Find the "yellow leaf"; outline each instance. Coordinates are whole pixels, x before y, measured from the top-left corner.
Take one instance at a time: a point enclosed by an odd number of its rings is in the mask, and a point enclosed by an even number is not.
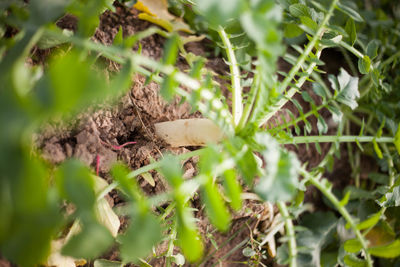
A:
[[[172,24],[168,21],[163,19],[161,19],[154,17],[151,16],[146,13],[140,13],[137,18],[148,21],[152,23],[160,26],[169,32],[172,32],[173,28]]]
[[[189,26],[180,18],[176,17],[172,15],[168,12],[168,5],[167,0],[139,0],[133,7],[141,12],[138,17],[140,19],[148,21],[161,27],[170,32],[173,31],[183,31],[189,33],[193,33]]]

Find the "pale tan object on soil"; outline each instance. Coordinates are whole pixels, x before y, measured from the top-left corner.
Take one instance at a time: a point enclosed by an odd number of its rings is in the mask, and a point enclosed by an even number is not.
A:
[[[188,146],[204,146],[208,143],[216,143],[222,140],[224,136],[222,131],[215,123],[208,119],[198,118],[193,119],[184,119],[172,121],[157,123],[155,125],[155,129],[156,135],[161,138],[173,147]]]
[[[75,260],[74,258],[67,256],[61,255],[61,250],[64,244],[65,240],[63,239],[58,239],[60,240],[52,241],[51,244],[51,253],[47,261],[46,266],[67,267],[76,267]]]

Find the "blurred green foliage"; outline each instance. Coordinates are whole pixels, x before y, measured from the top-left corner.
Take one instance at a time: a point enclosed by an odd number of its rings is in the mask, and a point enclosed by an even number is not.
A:
[[[0,3],[0,152],[0,253],[8,260],[22,266],[45,264],[51,250],[51,241],[65,236],[71,230],[61,253],[76,258],[95,259],[117,243],[123,264],[143,262],[150,252],[164,237],[168,242],[168,259],[177,259],[173,246],[178,245],[189,262],[200,262],[205,250],[190,201],[198,192],[210,221],[216,229],[222,232],[228,231],[232,217],[230,209],[241,210],[243,183],[264,201],[288,203],[292,217],[284,218],[288,230],[290,220],[297,220],[296,235],[283,238],[278,253],[278,261],[285,264],[304,266],[316,266],[340,263],[345,266],[372,266],[370,255],[383,258],[386,266],[397,266],[399,253],[399,190],[400,104],[398,67],[400,39],[400,6],[392,1],[382,1],[378,5],[369,1],[302,0],[204,1],[171,0],[170,10],[186,19],[193,29],[203,33],[216,42],[214,50],[237,58],[237,64],[230,59],[226,63],[241,73],[239,85],[223,85],[243,97],[243,113],[238,124],[232,121],[227,99],[223,97],[221,85],[213,81],[214,74],[203,66],[207,59],[185,52],[183,36],[152,28],[127,38],[120,27],[112,46],[107,46],[89,41],[99,23],[99,15],[106,9],[114,9],[112,1],[66,0],[32,0],[27,3],[23,1],[4,1]],[[194,152],[200,158],[198,172],[193,179],[184,180],[179,156],[165,155],[162,160],[132,172],[119,163],[111,172],[115,182],[102,191],[105,195],[114,185],[124,197],[130,219],[128,227],[116,237],[99,221],[96,211],[98,195],[91,171],[77,160],[70,159],[58,166],[48,166],[34,148],[31,136],[46,122],[55,118],[66,119],[91,104],[119,94],[129,88],[133,73],[139,73],[161,84],[161,93],[168,101],[178,95],[221,127],[227,138],[222,142]],[[372,137],[370,143],[362,147],[357,137],[353,138],[365,154],[375,158],[380,168],[378,173],[360,182],[360,151],[347,147],[354,185],[337,194],[328,181],[320,178],[340,151],[338,143],[344,135],[353,134],[353,127],[360,128],[359,137]],[[280,143],[315,143],[318,152],[320,139],[330,130],[336,134],[325,139],[334,144],[319,166],[308,173],[293,153],[286,150]],[[171,187],[164,197],[170,202],[168,208],[157,213],[153,211],[157,199],[146,197],[134,178],[153,169],[159,171]],[[163,58],[159,63],[131,50],[136,41],[155,33],[167,37]],[[331,212],[308,214],[299,217],[306,209],[303,200],[305,190],[312,181],[329,200],[328,207],[338,210],[342,218]],[[335,49],[343,53],[348,71],[341,69],[338,75],[323,76],[321,54],[324,49]],[[61,31],[53,25],[66,12],[79,17],[77,32]],[[102,56],[121,65],[121,71],[108,80],[102,75],[99,60]],[[44,65],[27,61],[36,46],[52,50]],[[287,102],[291,102],[299,115],[287,111],[288,117],[275,116]],[[175,65],[179,56],[185,58],[191,69],[184,73]],[[288,73],[278,72],[278,58],[284,59],[292,67]],[[293,97],[298,91],[309,108],[309,112]],[[305,81],[313,82],[312,92],[301,89]],[[74,207],[72,214],[64,212],[65,202]],[[335,125],[319,112],[325,108]],[[227,36],[223,43],[233,46],[221,45],[218,36]],[[179,84],[191,89],[191,93],[181,89]],[[390,139],[389,145],[382,141],[383,137]],[[292,253],[297,242],[297,254]],[[107,263],[96,261],[95,266]],[[304,179],[299,181],[300,172]]]

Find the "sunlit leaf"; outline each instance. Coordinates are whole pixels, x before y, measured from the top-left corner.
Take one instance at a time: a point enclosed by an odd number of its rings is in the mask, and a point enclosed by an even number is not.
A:
[[[241,195],[242,189],[237,179],[237,177],[236,173],[234,169],[231,169],[224,172],[224,186],[227,197],[231,200],[230,205],[234,210],[239,210],[242,206],[242,202]]]
[[[344,263],[351,267],[367,267],[368,265],[366,261],[366,260],[361,259],[357,257],[352,254],[348,254],[344,256]]]
[[[394,143],[398,153],[400,156],[400,123],[397,128],[397,129],[394,139]]]
[[[371,253],[371,255],[384,258],[395,258],[399,256],[400,256],[400,240],[395,240],[395,241],[387,245],[375,247],[368,248],[369,253]]]
[[[348,74],[347,71],[342,68],[337,78],[331,75],[330,74],[329,79],[334,90],[338,91],[337,100],[353,109],[355,109],[358,105],[357,100],[360,96],[358,89],[358,77],[353,77]]]
[[[344,244],[344,248],[347,252],[352,253],[356,253],[360,251],[362,249],[362,245],[358,239],[348,239],[350,240],[346,240]]]
[[[122,45],[123,41],[123,33],[122,26],[120,26],[117,33],[114,38],[113,41],[113,45],[119,46],[117,45]]]
[[[354,21],[353,19],[349,18],[346,23],[345,28],[346,33],[349,35],[349,40],[351,45],[353,46],[357,38],[357,33]]]
[[[362,230],[370,228],[374,226],[378,223],[381,216],[381,212],[377,212],[377,213],[371,215],[365,220],[357,224],[357,229]]]
[[[205,204],[207,213],[210,220],[213,225],[219,230],[224,232],[228,230],[230,225],[230,214],[227,209],[223,200],[216,186],[213,182],[212,177],[208,177],[208,182],[203,186],[202,193],[202,199]]]
[[[370,58],[366,55],[364,55],[364,57],[359,59],[358,62],[358,68],[361,74],[368,74],[370,70],[371,66],[371,62]]]
[[[193,216],[187,207],[183,206],[177,206],[177,235],[178,239],[177,242],[182,250],[183,253],[187,259],[191,262],[196,262],[202,257],[204,248],[202,242],[201,238],[197,230],[195,225]]]

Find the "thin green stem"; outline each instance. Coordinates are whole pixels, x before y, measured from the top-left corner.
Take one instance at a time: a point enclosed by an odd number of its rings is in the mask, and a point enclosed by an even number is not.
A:
[[[316,178],[305,170],[301,169],[300,173],[312,184],[321,191],[324,196],[331,202],[348,223],[354,232],[361,245],[367,262],[367,266],[372,267],[373,263],[371,256],[368,251],[367,242],[361,233],[356,224],[347,210],[340,202],[336,197],[331,191],[331,190],[324,185],[320,180]]]
[[[246,102],[242,116],[240,121],[236,128],[237,131],[240,131],[246,124],[256,101],[257,96],[260,89],[260,77],[259,70],[255,72],[253,83],[251,87],[250,91],[246,100]]]
[[[290,261],[289,266],[292,267],[296,267],[297,265],[297,245],[295,237],[295,233],[293,223],[290,217],[289,218],[289,213],[285,203],[281,201],[280,201],[276,203],[278,207],[280,212],[284,219],[285,222],[286,236],[290,239],[288,240],[289,256]]]
[[[328,24],[329,20],[333,14],[335,8],[339,0],[333,0],[326,15],[320,25],[317,31],[303,52],[299,57],[295,65],[293,66],[288,75],[280,85],[280,91],[284,91],[289,85],[298,73],[300,69],[303,65],[311,53],[318,41],[322,36],[325,30],[325,26]],[[259,122],[259,127],[265,123],[278,111],[285,105],[288,100],[292,98],[297,91],[297,87],[299,89],[311,74],[317,64],[316,62],[312,62],[309,66],[305,73],[308,74],[301,77],[298,81],[295,86],[288,90],[284,97],[280,100],[272,107],[270,112]],[[319,58],[322,50],[322,47],[315,53],[317,58]]]
[[[262,126],[264,124],[275,115],[275,113],[282,109],[283,106],[298,92],[298,88],[300,88],[305,82],[314,70],[314,69],[317,65],[317,63],[316,62],[312,62],[308,67],[305,72],[305,75],[302,75],[300,79],[296,82],[294,86],[290,88],[280,100],[270,108],[270,112],[266,113],[268,114],[262,118],[258,123],[259,126]],[[322,50],[323,49],[319,49],[316,54],[316,57],[319,58],[321,54]],[[304,62],[300,62],[302,64],[298,66],[300,67]],[[304,53],[300,56],[301,58],[304,54]],[[283,88],[287,87],[287,84],[285,87],[281,87]],[[299,64],[298,62],[296,65]]]
[[[242,89],[240,83],[240,72],[238,64],[235,55],[232,45],[225,31],[222,26],[219,26],[218,32],[222,41],[224,45],[228,60],[231,75],[232,97],[232,112],[234,125],[237,126],[239,122],[243,112],[242,99]]]
[[[351,72],[353,76],[358,76],[358,72],[357,68],[354,64],[351,58],[346,50],[342,47],[341,46],[341,50],[345,60],[347,64],[350,68]]]
[[[386,137],[364,136],[296,136],[289,140],[281,140],[280,143],[283,144],[292,144],[315,143],[323,143],[327,142],[331,143],[338,142],[373,142],[374,140],[379,143],[393,143],[395,138],[391,137]]]
[[[172,261],[174,246],[174,242],[176,238],[177,233],[176,230],[176,225],[174,224],[171,228],[171,232],[168,246],[168,250],[166,256],[166,267],[168,267],[172,266]]]
[[[324,103],[316,108],[315,110],[311,110],[302,116],[298,117],[293,120],[286,123],[273,128],[274,131],[278,131],[279,132],[281,130],[296,124],[302,121],[308,117],[314,115],[320,110],[328,106],[329,104],[329,102],[325,103]]]
[[[361,60],[364,56],[364,54],[359,51],[354,47],[350,45],[343,41],[340,41],[340,46],[341,46],[353,54],[358,58],[361,58]]]

